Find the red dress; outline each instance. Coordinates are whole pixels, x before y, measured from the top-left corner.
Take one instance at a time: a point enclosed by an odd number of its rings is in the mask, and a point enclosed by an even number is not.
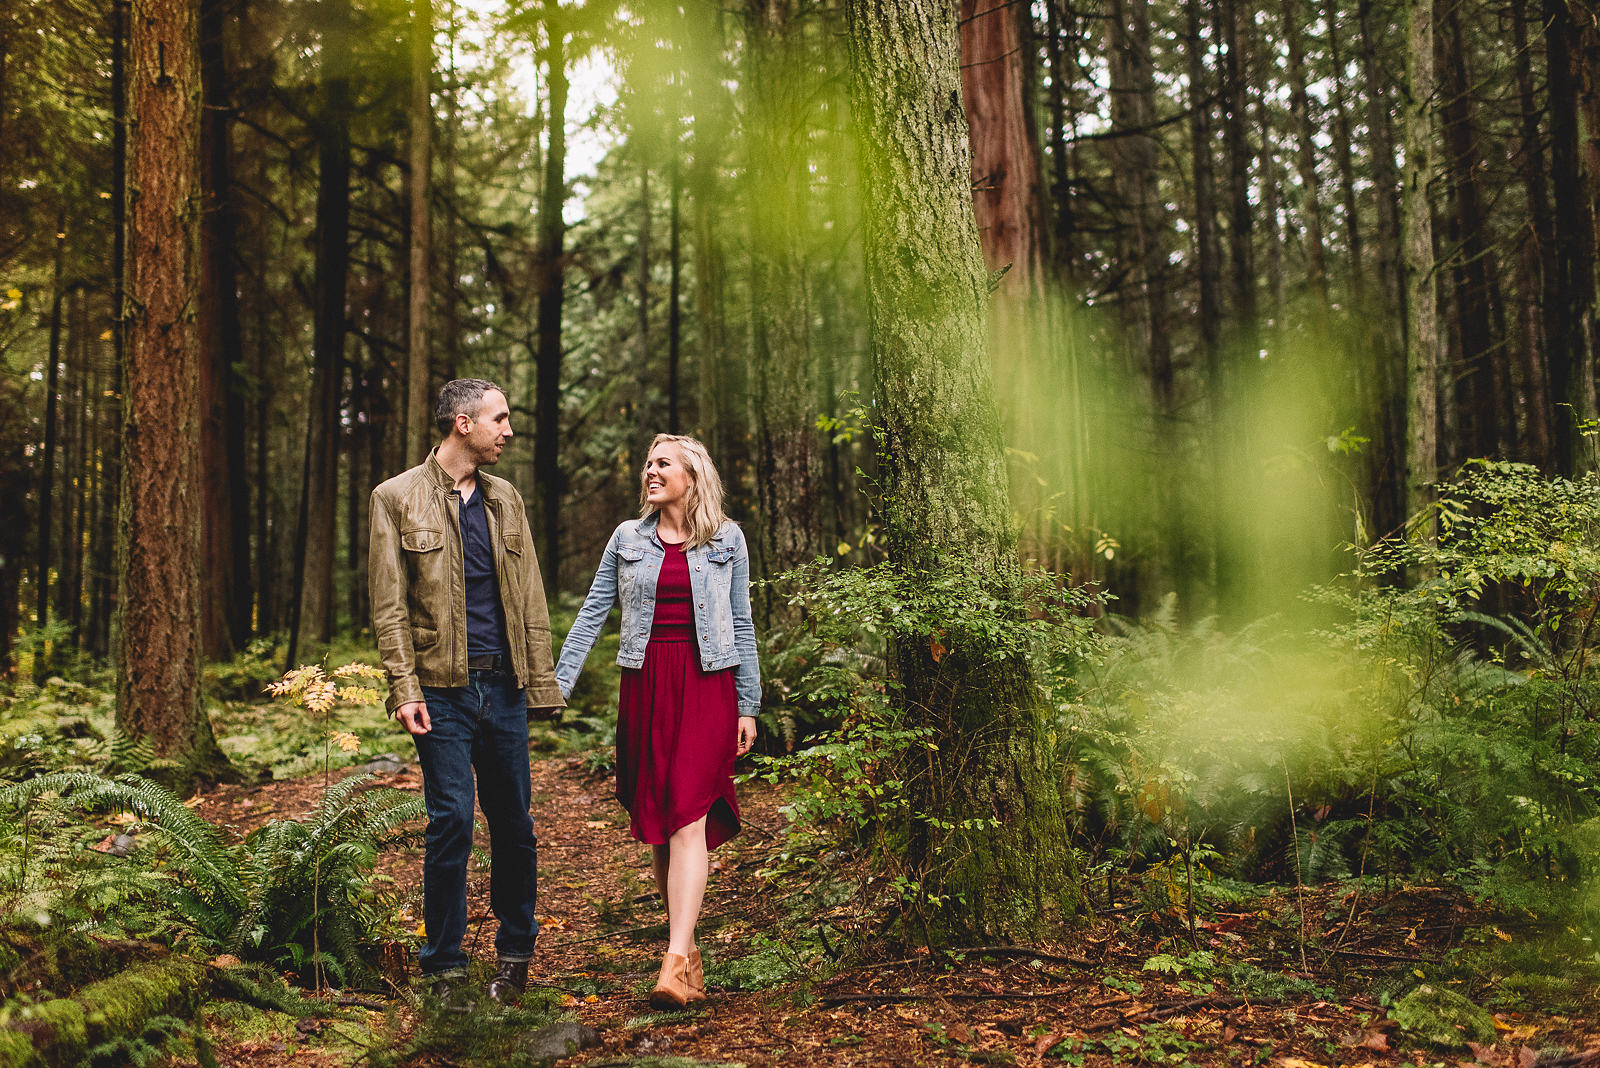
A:
[[[706,845],[713,850],[740,830],[737,799],[732,778],[737,748],[737,700],[732,669],[704,672],[696,646],[688,564],[682,545],[663,542],[665,556],[658,581],[652,628],[642,668],[622,671],[617,732],[617,797],[631,816],[631,833],[638,841],[664,846],[673,832],[706,816]]]

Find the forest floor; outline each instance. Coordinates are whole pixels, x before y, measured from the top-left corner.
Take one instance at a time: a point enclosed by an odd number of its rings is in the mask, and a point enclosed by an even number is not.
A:
[[[600,1043],[561,1062],[570,1065],[695,1064],[868,1066],[977,1063],[1031,1065],[1173,1064],[1314,1066],[1432,1064],[1518,1068],[1600,1066],[1600,1024],[1592,996],[1571,993],[1490,1007],[1493,1031],[1453,1050],[1416,1043],[1389,1016],[1384,994],[1435,980],[1445,991],[1473,992],[1451,952],[1481,946],[1487,954],[1522,937],[1454,892],[1426,886],[1281,888],[1210,914],[1191,931],[1180,909],[1154,912],[1131,906],[1103,913],[1063,941],[1024,948],[985,947],[847,967],[799,956],[781,889],[761,879],[783,823],[778,790],[758,783],[740,788],[746,830],[715,853],[700,933],[711,997],[686,1012],[655,1013],[644,1001],[665,944],[665,928],[650,876],[647,851],[631,839],[607,777],[588,773],[582,757],[536,757],[533,768],[534,811],[540,846],[539,941],[532,980],[597,1034]],[[397,963],[393,999],[367,998],[340,1021],[269,1019],[247,1031],[213,1021],[209,1036],[220,1064],[256,1068],[315,1068],[356,1063],[375,1034],[388,1033],[391,1046],[419,1025],[412,1001],[398,996],[415,964]],[[324,791],[321,775],[294,780],[220,788],[198,799],[199,814],[240,831],[311,809]],[[488,874],[474,866],[470,879],[468,947],[482,981],[492,965],[494,924],[488,905]],[[384,856],[379,869],[405,888],[421,884],[421,847]],[[381,785],[420,790],[417,768],[403,763],[377,775]],[[438,1051],[405,1060],[417,1068],[459,1063]]]

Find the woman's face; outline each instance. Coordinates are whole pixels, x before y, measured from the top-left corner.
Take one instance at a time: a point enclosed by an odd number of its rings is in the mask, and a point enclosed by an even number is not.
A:
[[[691,481],[688,469],[684,466],[680,449],[675,442],[665,442],[652,449],[645,467],[646,502],[658,509],[683,502],[687,495]]]

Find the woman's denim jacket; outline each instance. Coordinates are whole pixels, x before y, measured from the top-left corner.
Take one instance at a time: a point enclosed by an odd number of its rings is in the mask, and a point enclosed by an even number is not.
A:
[[[561,648],[555,674],[563,698],[570,695],[588,655],[614,604],[622,607],[620,650],[617,663],[626,668],[642,668],[654,618],[656,589],[665,551],[656,534],[659,516],[621,523],[612,534],[585,600]],[[739,716],[756,716],[760,701],[760,677],[749,591],[749,554],[742,530],[730,520],[725,522],[710,542],[686,551],[690,577],[695,633],[702,670],[734,669]]]

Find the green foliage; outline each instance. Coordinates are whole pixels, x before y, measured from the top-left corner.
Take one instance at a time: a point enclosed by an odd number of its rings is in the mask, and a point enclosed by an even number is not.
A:
[[[368,962],[378,938],[390,928],[401,903],[399,893],[371,875],[377,852],[384,845],[417,834],[396,829],[423,816],[422,799],[396,790],[362,790],[369,777],[351,776],[330,788],[308,820],[275,820],[236,843],[225,843],[220,830],[194,813],[167,789],[132,775],[110,780],[86,773],[54,773],[0,789],[0,811],[22,811],[24,821],[35,802],[53,795],[80,810],[94,813],[131,812],[139,817],[152,840],[147,876],[164,880],[159,900],[172,920],[199,935],[208,946],[296,972],[305,980],[330,975],[340,983],[371,982],[375,977]]]
[[[752,939],[753,951],[741,957],[725,959],[718,953],[718,959],[705,958],[705,973],[708,986],[735,991],[768,991],[788,983],[798,976],[813,973],[820,962],[822,950],[811,940],[790,937],[774,938],[759,934]]]
[[[811,744],[783,757],[758,759],[754,774],[771,782],[789,782],[788,831],[767,875],[791,877],[826,894],[853,897],[859,922],[882,909],[895,916],[942,904],[925,889],[922,873],[909,870],[905,863],[907,837],[919,827],[935,834],[986,829],[987,819],[956,817],[919,797],[937,795],[941,739],[927,709],[908,709],[895,682],[885,676],[889,658],[926,651],[935,664],[965,659],[1023,661],[1033,666],[1043,700],[1056,701],[1072,692],[1071,666],[1094,651],[1097,639],[1082,613],[1090,598],[1047,575],[1020,576],[1007,590],[955,568],[914,574],[887,564],[837,570],[825,559],[781,577],[803,622],[775,643],[768,685],[790,712],[790,727],[805,731]],[[852,912],[833,900],[834,916]]]
[[[1429,984],[1421,984],[1390,1007],[1389,1015],[1410,1036],[1426,1044],[1447,1048],[1462,1048],[1469,1042],[1484,1044],[1495,1042],[1497,1036],[1493,1020],[1488,1013],[1457,992]]]

